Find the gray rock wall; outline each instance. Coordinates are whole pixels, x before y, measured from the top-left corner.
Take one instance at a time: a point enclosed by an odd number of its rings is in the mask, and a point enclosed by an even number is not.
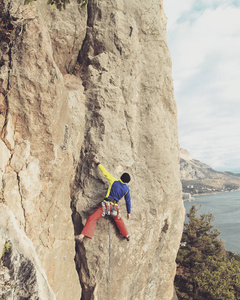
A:
[[[106,299],[110,292],[111,299],[171,299],[173,295],[173,280],[175,273],[175,260],[182,232],[183,214],[179,166],[179,152],[176,109],[171,74],[171,60],[166,41],[166,20],[161,1],[92,1],[87,11],[82,11],[74,0],[62,13],[44,4],[45,0],[38,1],[32,6],[23,6],[20,0],[4,0],[4,12],[11,25],[6,29],[5,36],[10,50],[5,54],[0,73],[1,84],[0,107],[1,111],[0,170],[1,205],[15,220],[16,226],[22,233],[19,237],[19,244],[25,234],[30,241],[38,260],[38,269],[49,285],[49,299]],[[80,245],[75,245],[73,234],[79,234],[89,215],[105,195],[107,184],[91,161],[93,154],[97,154],[104,166],[117,178],[124,171],[128,171],[132,178],[130,185],[132,200],[132,212],[130,220],[126,220],[125,204],[123,199],[120,205],[122,215],[131,235],[131,243],[122,239],[112,222],[102,218],[98,222],[94,237]],[[1,240],[1,249],[8,239],[14,244],[14,236],[1,225],[5,234]],[[35,268],[35,261],[21,248],[19,253]],[[109,228],[111,236],[111,264],[109,269]],[[41,289],[41,282],[37,281],[33,289]]]

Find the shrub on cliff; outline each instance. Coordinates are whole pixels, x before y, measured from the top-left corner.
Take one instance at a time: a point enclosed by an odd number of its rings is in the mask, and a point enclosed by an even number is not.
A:
[[[240,280],[239,278],[240,264],[234,257],[228,258],[224,247],[222,241],[218,238],[220,233],[211,223],[214,219],[213,214],[203,214],[198,217],[197,214],[197,208],[193,205],[189,212],[187,215],[189,222],[184,224],[184,229],[181,244],[176,261],[177,263],[177,273],[175,279],[175,285],[179,299],[224,299],[235,300],[239,296]]]

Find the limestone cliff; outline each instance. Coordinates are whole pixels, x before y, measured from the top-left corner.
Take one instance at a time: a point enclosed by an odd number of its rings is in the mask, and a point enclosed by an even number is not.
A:
[[[7,299],[24,297],[28,299],[155,299],[170,300],[173,296],[173,280],[175,273],[175,260],[182,232],[183,214],[179,165],[179,152],[176,109],[171,74],[171,60],[166,41],[166,19],[161,1],[121,0],[91,1],[86,11],[81,10],[75,1],[71,1],[66,10],[60,12],[47,5],[45,0],[36,1],[33,6],[24,6],[22,0],[2,0],[0,4],[1,9],[0,98],[0,123],[1,127],[0,154],[0,187],[1,193],[0,252],[8,241],[11,245],[11,251],[3,257],[1,264],[10,270],[12,286],[4,295]],[[98,221],[94,237],[75,246],[74,234],[79,234],[88,216],[105,195],[107,185],[90,159],[96,153],[105,167],[117,178],[125,170],[131,174],[132,213],[129,222],[125,218],[125,205],[123,199],[120,204],[121,212],[131,235],[131,242],[122,239],[112,223],[103,218]],[[111,256],[109,261],[109,233],[111,237]]]

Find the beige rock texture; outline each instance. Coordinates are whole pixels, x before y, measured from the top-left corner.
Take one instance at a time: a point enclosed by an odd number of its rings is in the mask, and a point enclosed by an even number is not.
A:
[[[171,72],[171,60],[166,39],[166,21],[162,1],[119,0],[91,1],[84,12],[75,1],[71,1],[66,10],[60,12],[47,5],[45,0],[34,1],[32,6],[24,6],[22,0],[3,0],[1,4],[1,17],[9,19],[9,26],[0,31],[9,48],[0,67],[0,127],[1,131],[0,150],[0,164],[1,212],[9,216],[14,224],[14,230],[7,230],[7,223],[1,222],[1,249],[8,240],[13,249],[3,267],[12,267],[9,262],[22,253],[25,258],[23,262],[16,258],[18,268],[30,265],[34,275],[37,269],[44,280],[37,281],[33,288],[28,289],[29,283],[20,277],[23,288],[29,290],[28,299],[73,299],[92,300],[113,299],[123,300],[152,299],[171,300],[174,294],[173,281],[175,274],[175,260],[181,238],[184,215],[181,191],[177,115]],[[132,211],[130,220],[126,220],[125,201],[120,202],[121,213],[131,236],[130,243],[121,237],[111,220],[103,218],[99,220],[92,240],[87,239],[81,244],[75,244],[73,236],[80,233],[89,215],[105,196],[107,183],[91,160],[95,153],[106,168],[117,178],[124,170],[131,174]],[[29,250],[17,247],[28,239],[35,258],[28,256]],[[15,294],[4,294],[7,300],[22,293],[18,290]],[[41,295],[41,283],[47,290],[47,296]],[[17,281],[17,268],[13,278]]]
[[[26,235],[23,230],[19,229],[17,222],[12,210],[8,208],[8,206],[0,202],[0,247],[1,253],[4,253],[4,262],[6,266],[0,265],[0,274],[3,269],[6,268],[13,274],[18,275],[13,279],[11,275],[10,275],[5,272],[3,273],[5,276],[0,277],[5,279],[0,281],[0,293],[1,299],[57,299],[49,285],[49,284],[45,273],[41,266],[34,247],[30,239]],[[7,243],[11,247],[7,250],[2,251]],[[8,275],[6,279],[6,273]]]

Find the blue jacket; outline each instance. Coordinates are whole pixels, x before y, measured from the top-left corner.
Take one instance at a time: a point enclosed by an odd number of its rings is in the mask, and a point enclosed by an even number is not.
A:
[[[128,186],[120,179],[117,179],[110,174],[101,164],[100,162],[96,165],[98,165],[98,167],[104,176],[105,176],[109,183],[109,187],[106,196],[107,198],[111,198],[116,200],[118,202],[124,196],[126,204],[127,211],[130,215],[131,211],[131,201],[130,190]]]

